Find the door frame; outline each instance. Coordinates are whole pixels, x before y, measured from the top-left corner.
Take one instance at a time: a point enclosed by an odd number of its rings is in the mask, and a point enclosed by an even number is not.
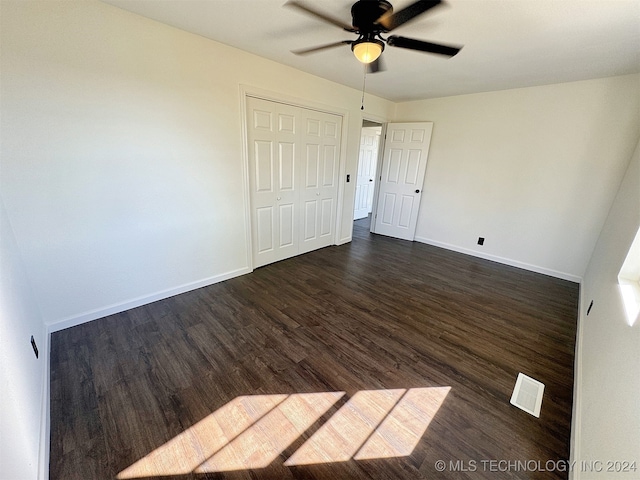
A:
[[[342,125],[338,163],[338,186],[334,230],[331,241],[331,245],[337,245],[343,216],[345,186],[343,181],[346,177],[346,165],[349,112],[344,109],[315,102],[247,85],[240,84],[240,115],[242,140],[244,219],[246,244],[247,248],[246,255],[247,265],[250,271],[254,271],[253,244],[252,236],[253,228],[251,216],[250,162],[249,158],[247,120],[247,98],[252,97],[268,101],[285,104],[300,108],[322,112],[342,117]]]
[[[375,175],[376,181],[375,181],[373,198],[372,203],[372,209],[370,227],[370,232],[375,234],[375,219],[377,212],[380,181],[380,177],[382,170],[382,163],[387,131],[387,124],[393,122],[390,122],[386,119],[372,115],[363,115],[362,121],[366,120],[380,124],[382,127],[380,137],[380,142],[378,148],[378,153],[376,161]],[[355,195],[354,197],[354,203],[355,201]]]
[[[365,128],[372,128],[371,126],[365,127],[363,122],[367,121],[376,124],[376,128],[380,127],[380,131],[377,148],[377,156],[374,160],[374,178],[377,178],[378,164],[380,153],[380,149],[383,144],[383,139],[385,124],[380,122],[374,121],[367,118],[363,118],[361,128],[360,142],[362,143],[362,131]],[[354,196],[354,207],[353,212],[355,215],[355,203],[357,199],[357,193],[358,181],[360,169],[360,163],[362,159],[358,155],[358,162],[356,166],[356,171],[355,176],[356,180],[356,184]],[[374,188],[374,195],[372,195],[372,211],[373,209],[373,202],[375,202],[375,190],[378,182],[376,180],[373,186]],[[373,211],[371,213],[373,216]]]

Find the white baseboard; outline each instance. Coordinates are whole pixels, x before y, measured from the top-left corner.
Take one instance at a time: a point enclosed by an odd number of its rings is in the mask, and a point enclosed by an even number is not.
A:
[[[45,480],[49,479],[50,435],[50,358],[51,333],[94,320],[113,314],[160,300],[246,274],[251,272],[251,268],[245,267],[240,269],[168,289],[149,295],[139,297],[120,303],[96,309],[56,321],[45,323],[45,343],[42,353],[45,363],[44,382],[42,394],[40,443],[39,450],[38,480]]]
[[[339,240],[334,244],[338,246],[341,245],[348,243],[352,241],[352,236],[350,236]]]
[[[50,338],[51,336],[48,328],[44,325],[45,333],[45,339],[41,354],[45,364],[44,368],[41,401],[40,433],[38,459],[38,480],[49,480],[49,474],[50,436]]]
[[[580,461],[581,415],[581,399],[582,369],[581,362],[582,340],[582,331],[581,324],[583,320],[582,312],[586,311],[582,304],[583,300],[583,292],[582,277],[537,266],[480,252],[422,237],[415,237],[415,241],[435,246],[516,267],[570,281],[579,283],[579,307],[574,358],[574,377],[573,400],[570,442],[570,465],[578,465]],[[570,480],[581,480],[580,468],[573,467],[569,474]]]
[[[583,315],[586,309],[583,303],[585,301],[583,287],[581,282],[579,289],[579,294],[578,307],[579,307],[574,358],[574,376],[573,399],[570,444],[570,462],[574,465],[578,465],[581,459],[581,415],[582,411],[581,400],[582,372],[582,333],[583,331],[582,324],[584,320]],[[579,468],[574,468],[570,473],[569,480],[580,480],[581,474]]]
[[[561,272],[546,268],[510,259],[488,254],[442,242],[423,237],[414,237],[415,241],[443,248],[465,254],[493,261],[499,263],[512,266],[558,278],[578,283],[582,282],[582,278],[572,274]]]
[[[63,319],[46,322],[46,326],[49,334],[61,330],[75,326],[110,315],[118,313],[147,304],[193,290],[249,273],[252,271],[249,267],[244,267],[233,271],[185,284],[148,295],[138,297],[123,302],[102,307],[75,315]]]

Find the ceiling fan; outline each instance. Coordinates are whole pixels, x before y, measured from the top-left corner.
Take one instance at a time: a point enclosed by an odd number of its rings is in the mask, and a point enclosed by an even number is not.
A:
[[[419,0],[394,13],[392,4],[386,0],[359,0],[351,6],[352,24],[349,25],[331,15],[311,7],[299,0],[290,0],[284,5],[296,8],[321,20],[339,27],[348,32],[357,34],[358,38],[354,40],[345,40],[295,51],[293,53],[299,55],[305,55],[344,45],[350,45],[354,54],[359,61],[367,65],[370,72],[374,73],[382,69],[380,56],[386,45],[452,57],[458,53],[462,47],[438,44],[416,39],[393,35],[383,39],[383,35],[389,32],[442,3],[442,0]]]

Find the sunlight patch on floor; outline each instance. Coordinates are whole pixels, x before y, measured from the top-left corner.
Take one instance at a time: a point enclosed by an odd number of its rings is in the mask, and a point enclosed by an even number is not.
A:
[[[357,460],[398,457],[410,455],[422,437],[450,391],[451,387],[435,387],[433,388],[416,388],[408,390],[398,403],[353,458]]]
[[[316,393],[239,396],[119,473],[117,479],[128,479],[150,477],[265,468],[302,435],[344,396],[346,392],[322,392]],[[422,388],[358,391],[283,464],[289,466],[406,456],[411,454],[448,394],[451,387]]]
[[[196,471],[217,471],[265,466],[280,453],[282,435],[296,438],[343,396],[345,392],[325,392],[321,393],[239,396],[118,474],[117,479],[127,479],[154,476],[187,474]],[[276,444],[264,444],[271,436]],[[205,465],[209,465],[209,469],[203,470]]]
[[[286,466],[346,461],[352,458],[405,393],[404,388],[394,390],[359,391],[341,408],[308,440],[285,462]]]
[[[397,457],[410,455],[426,430],[449,392],[450,387],[439,387],[392,390],[360,391],[355,395],[325,424],[284,463],[288,466],[346,461],[351,459],[360,460]]]
[[[324,393],[293,394],[253,425],[198,467],[195,472],[199,473],[261,468],[268,466],[274,459],[301,435],[314,423],[336,402],[343,396],[345,392],[328,392]]]

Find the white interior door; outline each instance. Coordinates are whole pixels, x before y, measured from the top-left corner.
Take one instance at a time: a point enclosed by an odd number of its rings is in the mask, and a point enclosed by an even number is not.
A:
[[[414,240],[420,202],[425,175],[433,123],[429,122],[421,123],[388,123],[384,149],[382,169],[374,227],[374,233],[386,235],[408,240]]]
[[[337,190],[340,144],[341,126],[341,117],[314,111],[301,109],[302,128],[300,144],[301,149],[300,176],[300,195],[302,219],[300,226],[300,240],[299,253],[304,253],[333,244],[334,229],[337,201]]]
[[[339,116],[256,98],[247,97],[247,126],[253,256],[254,268],[333,244],[335,233],[339,160],[342,120]]]
[[[251,98],[248,103],[249,107],[248,118],[251,202],[252,238],[255,266],[261,266],[296,254],[298,244],[295,173],[295,110],[288,106]]]
[[[372,210],[373,195],[375,186],[376,164],[378,156],[378,150],[381,127],[363,127],[361,135],[360,150],[358,166],[358,171],[355,196],[354,219],[355,220],[367,217]]]

